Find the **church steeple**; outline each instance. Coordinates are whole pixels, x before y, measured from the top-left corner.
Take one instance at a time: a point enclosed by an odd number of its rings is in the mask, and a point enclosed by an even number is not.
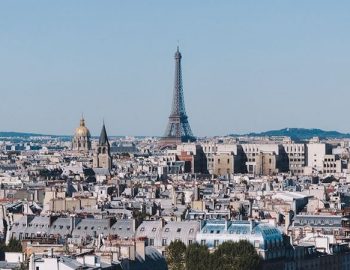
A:
[[[110,146],[105,126],[104,121],[103,124],[99,140],[93,159],[93,167],[96,168],[105,168],[111,170],[112,166],[112,159],[110,153]]]
[[[103,123],[103,124],[99,140],[99,145],[108,145],[109,147],[109,143],[107,134],[104,122]]]

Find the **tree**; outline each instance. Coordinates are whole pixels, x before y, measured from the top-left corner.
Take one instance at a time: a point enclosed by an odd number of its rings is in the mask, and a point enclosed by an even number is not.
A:
[[[137,227],[145,220],[148,215],[145,212],[141,211],[137,210],[139,209],[134,209],[132,213],[134,220],[135,218],[136,227]]]
[[[210,261],[211,257],[207,246],[203,245],[198,245],[200,244],[196,243],[188,246],[186,250],[185,256],[186,270],[211,270]]]
[[[213,254],[212,261],[212,269],[237,270],[253,270],[258,268],[260,263],[260,258],[252,244],[245,240],[240,240],[242,241],[236,242],[228,241],[221,244]]]
[[[17,240],[13,238],[11,238],[8,245],[6,246],[5,251],[8,252],[22,252],[22,248],[21,241]]]
[[[7,245],[3,242],[0,243],[0,252],[22,252],[22,246],[20,241],[13,238],[11,238],[8,245]]]
[[[186,247],[184,243],[179,240],[175,240],[175,241],[170,243],[170,244],[166,249],[166,260],[168,265],[168,269],[171,270],[185,270],[185,257]]]

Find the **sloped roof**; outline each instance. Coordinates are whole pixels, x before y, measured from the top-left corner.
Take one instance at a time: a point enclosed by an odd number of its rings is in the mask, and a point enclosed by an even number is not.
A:
[[[104,122],[103,125],[100,136],[99,141],[99,145],[108,145],[109,147],[109,143],[107,134]]]

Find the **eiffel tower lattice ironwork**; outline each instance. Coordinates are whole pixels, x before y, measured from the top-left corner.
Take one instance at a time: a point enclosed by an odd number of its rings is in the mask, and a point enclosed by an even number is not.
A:
[[[182,56],[180,52],[178,46],[175,55],[175,74],[174,87],[173,94],[172,107],[167,126],[166,130],[164,135],[160,141],[161,145],[174,145],[178,144],[182,142],[192,142],[196,140],[192,133],[192,131],[188,119],[185,108],[183,88],[182,82],[181,61]]]

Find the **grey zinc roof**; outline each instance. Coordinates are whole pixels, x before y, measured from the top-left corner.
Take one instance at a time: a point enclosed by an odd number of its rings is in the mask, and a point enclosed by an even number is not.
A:
[[[117,235],[121,238],[133,238],[135,234],[135,221],[130,219],[131,220],[126,219],[124,220],[117,220],[111,227],[109,231],[109,234],[112,235]]]
[[[78,223],[72,233],[73,239],[86,238],[84,237],[90,236],[92,237],[100,235],[100,234],[107,235],[109,234],[110,226],[110,220],[108,219],[92,219],[86,218],[88,219],[84,219],[79,223]]]
[[[14,233],[17,238],[19,234],[19,233],[23,233],[23,237],[26,233],[30,236],[32,234],[48,234],[49,231],[50,219],[49,217],[34,216],[23,216],[23,217],[13,224],[11,229],[10,231],[12,235]],[[28,224],[28,226],[25,225]]]
[[[50,227],[49,234],[56,235],[64,235],[71,234],[75,225],[79,223],[81,219],[77,218],[67,218],[61,217],[54,221]]]
[[[146,246],[145,249],[145,260],[144,260],[139,256],[137,255],[135,261],[122,262],[123,268],[123,269],[136,270],[161,270],[168,269],[167,266],[165,259],[154,247]]]
[[[185,243],[186,245],[190,240],[194,241],[196,238],[196,234],[199,230],[200,229],[199,222],[197,221],[183,221],[179,222],[169,222],[163,227],[161,235],[161,240],[163,239],[167,239],[167,243],[169,243],[169,244],[177,239],[179,239]]]
[[[294,221],[293,226],[296,227],[304,227],[304,226],[328,228],[337,228],[342,227],[342,218],[341,216],[323,215],[298,215],[294,217]]]
[[[158,238],[161,234],[162,226],[162,221],[160,220],[156,221],[145,221],[141,223],[136,232],[136,237],[144,237],[148,238],[152,236],[158,236]]]

